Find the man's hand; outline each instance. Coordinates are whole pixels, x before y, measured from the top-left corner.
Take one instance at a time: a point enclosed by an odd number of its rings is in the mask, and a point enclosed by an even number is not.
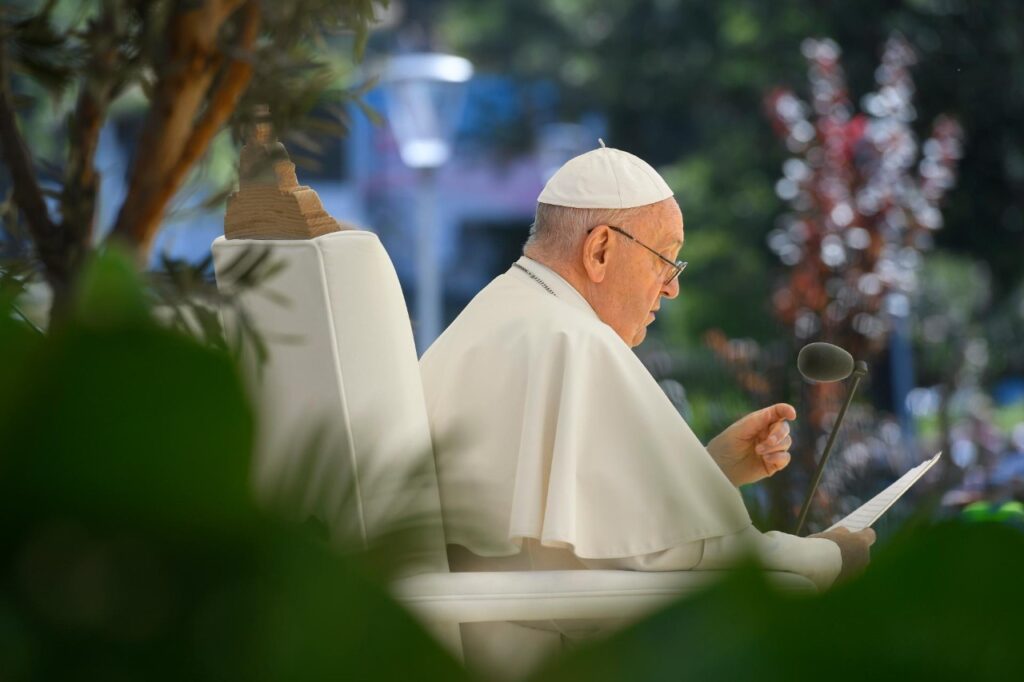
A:
[[[856,532],[852,532],[846,528],[841,526],[836,529],[815,534],[808,537],[821,538],[831,540],[839,546],[842,558],[842,568],[836,582],[841,582],[861,572],[868,564],[870,560],[870,547],[876,541],[876,534],[870,527]]]
[[[731,482],[737,486],[754,482],[771,475],[787,466],[790,461],[789,449],[792,443],[788,421],[796,419],[796,408],[784,403],[779,403],[749,414],[735,422],[708,443],[707,449]]]

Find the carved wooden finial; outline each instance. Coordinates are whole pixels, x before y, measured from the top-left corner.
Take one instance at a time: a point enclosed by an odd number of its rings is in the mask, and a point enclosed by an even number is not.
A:
[[[254,113],[255,120],[249,142],[254,141],[263,144],[270,143],[273,139],[272,125],[269,106],[265,104],[256,105]]]
[[[227,239],[305,239],[348,228],[342,225],[325,211],[315,190],[298,184],[295,168],[284,147],[274,136],[268,105],[260,105],[256,111],[256,120],[240,153],[239,166],[239,189],[228,197],[224,228]]]

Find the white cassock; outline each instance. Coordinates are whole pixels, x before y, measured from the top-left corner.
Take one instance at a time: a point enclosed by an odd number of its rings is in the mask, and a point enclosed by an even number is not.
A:
[[[539,278],[540,283],[515,266],[485,287],[422,357],[421,366],[428,416],[434,444],[447,542],[469,550],[454,549],[451,558],[454,570],[500,570],[556,568],[621,568],[639,570],[720,570],[745,552],[755,552],[765,568],[804,574],[820,588],[830,585],[842,568],[839,547],[831,541],[754,530],[738,489],[732,485],[632,350],[594,311],[578,291],[552,270],[524,256],[517,262]]]

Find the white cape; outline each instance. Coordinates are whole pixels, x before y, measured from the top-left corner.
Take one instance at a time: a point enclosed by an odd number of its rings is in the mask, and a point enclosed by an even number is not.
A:
[[[480,292],[422,358],[421,365],[428,415],[435,449],[447,542],[464,546],[479,556],[506,556],[519,553],[522,538],[535,538],[545,546],[570,548],[578,557],[595,559],[634,556],[665,550],[689,542],[736,533],[752,525],[740,496],[637,357],[571,285],[545,266],[524,257],[519,261],[554,291],[554,295],[515,266]]]

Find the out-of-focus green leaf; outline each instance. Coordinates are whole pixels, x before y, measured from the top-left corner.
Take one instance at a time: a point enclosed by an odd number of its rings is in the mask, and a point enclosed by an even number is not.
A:
[[[43,337],[14,322],[0,300],[0,355],[5,363],[0,389],[0,675],[3,679],[290,680],[353,679],[465,679],[465,674],[353,559],[338,557],[300,531],[269,519],[253,502],[249,488],[254,422],[236,367],[226,351],[209,349],[138,314],[145,297],[131,263],[109,252],[92,264],[78,314]]]
[[[76,313],[80,319],[91,325],[117,327],[150,319],[149,305],[141,277],[130,256],[112,245],[97,253],[82,275]]]
[[[1024,589],[1019,570],[1024,564],[1024,533],[1000,524],[949,524],[904,534],[880,552],[864,576],[812,598],[783,595],[769,586],[758,571],[737,572],[703,595],[679,603],[608,640],[586,647],[537,676],[536,680],[608,680],[749,679],[786,681],[815,679],[852,680],[884,678],[1002,680],[1015,678],[1024,663],[1024,653],[1019,644],[1020,619],[1024,609]]]

